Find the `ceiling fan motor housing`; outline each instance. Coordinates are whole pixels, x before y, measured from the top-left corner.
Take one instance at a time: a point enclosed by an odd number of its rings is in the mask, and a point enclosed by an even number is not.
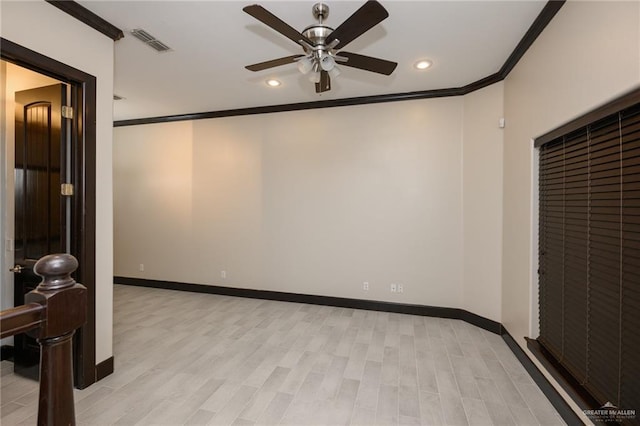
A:
[[[319,24],[315,24],[305,28],[302,34],[306,37],[313,42],[314,47],[325,47],[325,39],[335,30],[327,26]]]
[[[304,29],[302,33],[306,38],[312,41],[314,49],[312,51],[305,46],[305,52],[308,54],[314,54],[319,60],[325,52],[330,50],[325,43],[326,38],[334,31],[334,29],[323,24],[323,20],[327,18],[329,14],[329,6],[324,3],[315,3],[312,8],[312,12],[315,19],[320,22],[317,24],[313,24]]]

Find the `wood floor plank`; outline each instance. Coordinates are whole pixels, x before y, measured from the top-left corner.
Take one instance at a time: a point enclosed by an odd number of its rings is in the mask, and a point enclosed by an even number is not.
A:
[[[205,425],[209,424],[215,415],[215,413],[205,410],[200,409],[195,412],[188,418],[184,424],[189,426],[193,425],[196,426]]]
[[[382,366],[380,362],[372,361],[366,361],[355,405],[360,408],[373,412],[375,417],[380,380]],[[361,421],[365,418],[367,418],[368,413],[363,412],[358,414],[360,417],[356,421]]]
[[[278,392],[269,404],[261,417],[258,418],[256,422],[258,424],[270,425],[275,424],[279,424],[282,418],[287,410],[293,399],[293,395],[284,393]]]
[[[493,422],[490,416],[484,403],[481,399],[463,397],[462,400],[466,415],[470,426],[485,426],[492,425]]]
[[[286,425],[371,425],[562,424],[560,417],[500,337],[461,321],[381,312],[116,285],[114,289],[114,343],[115,373],[86,389],[75,391],[77,424],[89,426],[113,424],[141,425],[222,424],[243,426]],[[37,416],[37,383],[14,375],[11,362],[1,361],[1,425],[34,424]]]

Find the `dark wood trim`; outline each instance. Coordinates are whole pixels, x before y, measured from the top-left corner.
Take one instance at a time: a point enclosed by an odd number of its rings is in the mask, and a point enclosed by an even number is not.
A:
[[[543,9],[523,37],[512,53],[505,62],[498,73],[502,79],[506,78],[511,71],[542,32],[555,16],[560,9],[564,6],[566,0],[549,0]]]
[[[251,115],[305,110],[312,109],[328,108],[361,105],[432,98],[455,96],[464,95],[462,88],[456,88],[454,89],[442,89],[384,95],[380,95],[339,99],[266,106],[206,112],[144,118],[114,121],[114,127],[182,121]]]
[[[503,330],[502,324],[498,322],[465,310],[460,309],[460,317],[458,318],[466,322],[496,334],[502,334]]]
[[[471,83],[461,88],[461,95],[465,95],[496,83],[501,81],[505,78],[501,76],[500,77],[499,73],[495,73],[491,75]]]
[[[182,121],[238,116],[260,114],[295,111],[311,109],[351,106],[422,99],[457,96],[462,96],[505,79],[509,73],[567,0],[549,0],[532,25],[498,72],[461,87],[390,94],[298,103],[236,109],[143,118],[114,121],[114,127]]]
[[[7,61],[61,81],[72,82],[79,82],[84,81],[89,78],[96,78],[91,75],[33,51],[9,40],[4,38],[0,38],[0,58]]]
[[[525,338],[529,350],[560,385],[580,408],[585,409],[596,409],[601,406],[595,398],[587,392],[573,376],[535,339]]]
[[[460,319],[497,334],[501,333],[502,329],[500,323],[491,320],[458,308],[440,307],[380,301],[294,293],[217,286],[135,278],[116,276],[113,283],[135,286],[220,295],[291,302],[330,306],[414,315],[445,318]]]
[[[95,352],[96,340],[95,336],[96,322],[95,312],[96,300],[95,284],[96,280],[96,190],[96,121],[97,117],[96,108],[97,97],[96,92],[96,80],[93,78],[86,81],[84,85],[75,93],[78,105],[82,105],[84,100],[85,109],[83,120],[75,120],[77,141],[74,145],[76,148],[73,174],[78,196],[73,198],[72,226],[74,230],[74,237],[72,241],[72,254],[76,253],[83,258],[77,273],[78,281],[91,290],[87,293],[87,305],[90,313],[87,317],[87,323],[77,333],[76,344],[75,348],[77,359],[82,359],[83,368],[81,373],[78,369],[77,386],[82,389],[95,382]],[[91,139],[87,135],[92,135]]]
[[[99,381],[106,377],[114,372],[114,357],[112,356],[101,362],[96,365],[96,381]]]
[[[567,134],[605,117],[632,106],[640,102],[640,86],[623,95],[567,123],[534,139],[534,147],[537,148],[557,138]]]
[[[115,41],[116,41],[124,37],[123,31],[118,28],[94,13],[74,1],[68,0],[45,0],[45,1],[82,22],[91,27]]]
[[[502,338],[519,361],[562,418],[569,426],[578,425],[585,425],[582,421],[564,399],[552,385],[504,327],[502,327]]]
[[[72,104],[78,111],[72,132],[75,167],[73,173],[76,190],[72,205],[72,233],[71,254],[77,258],[80,264],[75,276],[76,280],[87,287],[87,322],[75,335],[75,387],[84,388],[95,382],[95,250],[96,150],[96,77],[24,47],[4,38],[0,38],[0,57],[4,60],[70,84],[72,88]]]
[[[39,327],[46,320],[45,307],[38,303],[30,303],[3,310],[0,314],[0,339],[12,336],[32,330]]]

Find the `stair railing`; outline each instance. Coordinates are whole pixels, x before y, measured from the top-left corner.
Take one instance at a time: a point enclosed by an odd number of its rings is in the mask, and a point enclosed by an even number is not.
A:
[[[38,260],[34,267],[34,272],[43,278],[38,287],[25,296],[25,304],[0,312],[0,339],[25,332],[36,338],[40,346],[40,374],[38,416],[38,425],[75,425],[75,416],[73,392],[73,366],[72,339],[74,332],[86,322],[87,296],[86,287],[75,282],[71,275],[78,267],[77,259],[68,254],[55,254],[45,256]]]

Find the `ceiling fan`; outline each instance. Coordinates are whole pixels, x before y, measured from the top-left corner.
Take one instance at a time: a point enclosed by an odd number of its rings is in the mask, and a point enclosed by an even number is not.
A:
[[[244,7],[243,11],[301,46],[304,50],[304,54],[293,55],[246,66],[249,71],[259,71],[291,63],[297,62],[298,68],[303,74],[310,74],[309,80],[315,84],[316,94],[331,90],[330,77],[336,77],[340,73],[336,63],[350,67],[386,75],[391,75],[398,63],[381,59],[339,50],[355,39],[388,17],[388,12],[380,3],[374,0],[369,0],[340,25],[335,30],[328,26],[324,25],[324,20],[328,17],[329,7],[323,3],[316,3],[312,9],[313,15],[318,22],[309,26],[300,32],[284,22],[263,7],[257,4]]]

